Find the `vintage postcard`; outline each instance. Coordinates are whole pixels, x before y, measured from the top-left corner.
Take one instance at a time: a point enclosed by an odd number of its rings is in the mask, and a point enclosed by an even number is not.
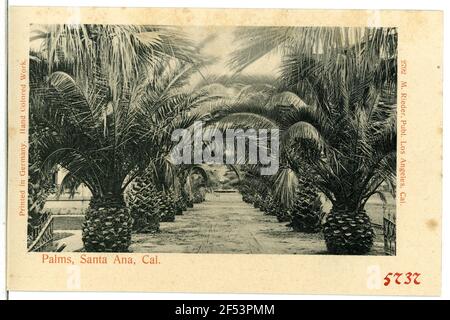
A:
[[[10,7],[8,27],[8,157],[7,290],[50,291],[112,291],[335,294],[374,295],[440,295],[441,282],[442,76],[442,11],[414,11],[102,8],[50,7]]]

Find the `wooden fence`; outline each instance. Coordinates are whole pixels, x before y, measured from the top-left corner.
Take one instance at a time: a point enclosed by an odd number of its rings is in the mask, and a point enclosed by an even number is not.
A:
[[[47,220],[43,223],[35,227],[31,230],[30,235],[31,239],[33,239],[31,243],[28,247],[28,252],[34,251],[32,252],[53,251],[48,249],[49,245],[51,245],[53,241],[53,224],[54,220],[52,215],[50,215]]]
[[[390,255],[395,256],[396,254],[396,218],[395,214],[391,214],[390,211],[388,214],[383,217],[383,224],[384,246],[384,251],[386,255]]]

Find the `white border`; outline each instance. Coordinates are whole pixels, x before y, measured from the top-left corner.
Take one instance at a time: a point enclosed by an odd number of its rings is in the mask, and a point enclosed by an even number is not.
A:
[[[7,87],[6,74],[7,63],[6,56],[6,31],[7,19],[2,20],[2,31],[0,34],[0,52],[1,56],[0,65],[0,132],[0,300],[6,299],[6,248],[6,188],[7,178],[6,174],[7,170],[6,162],[7,136],[7,107],[6,85]],[[5,1],[0,7],[0,16],[6,16],[6,9],[7,5]]]
[[[338,2],[334,0],[313,1],[301,0],[278,0],[274,1],[262,0],[255,2],[236,0],[217,0],[213,2],[209,1],[191,0],[187,2],[171,0],[148,1],[138,0],[126,0],[126,7],[191,7],[204,8],[208,7],[217,8],[283,8],[316,9],[389,9],[444,10],[444,25],[449,25],[448,16],[450,12],[450,6],[448,1],[425,2],[420,0],[411,0],[406,3],[399,0],[379,0],[375,2],[368,0],[342,0]],[[284,300],[303,299],[307,300],[318,299],[386,299],[386,296],[337,296],[315,295],[273,295],[251,294],[196,294],[168,293],[87,293],[65,292],[9,292],[9,299],[153,299],[214,299],[218,300],[237,299],[259,299]],[[6,171],[6,117],[7,113],[6,104],[6,63],[0,63],[0,79],[1,87],[0,98],[2,110],[0,112],[0,177],[2,177],[0,184],[0,300],[5,298],[5,253]],[[448,175],[450,151],[444,142],[444,170],[443,209],[442,286],[442,295],[439,299],[450,299],[450,224],[447,213],[450,209],[450,197],[446,197],[450,192]],[[70,6],[93,6],[110,7],[122,7],[125,3],[120,0],[71,0]],[[61,0],[10,0],[8,5],[27,6],[61,6]],[[448,137],[450,132],[450,111],[444,107],[444,138]],[[2,31],[0,35],[0,51],[2,55],[2,61],[6,61],[4,56],[6,52],[5,39],[6,32]],[[444,93],[449,91],[449,69],[444,62]],[[450,40],[449,32],[444,32],[444,60],[448,57],[448,44]],[[5,5],[0,8],[0,16],[5,16]],[[448,103],[446,94],[444,94],[444,106]],[[424,299],[415,297],[406,297],[407,299]],[[393,297],[390,299],[401,299],[405,297]],[[6,22],[2,27],[6,27]]]
[[[218,0],[214,1],[200,0],[192,0],[188,1],[176,0],[126,0],[126,7],[183,7],[206,8],[288,8],[311,9],[370,9],[415,9],[440,10],[443,6],[439,1],[427,2],[416,0],[412,0],[405,4],[404,1],[394,0],[380,0],[376,1],[364,0],[339,0],[341,1],[329,0],[314,1],[308,0],[265,0],[253,1],[231,0]],[[105,7],[124,7],[124,2],[120,0],[75,0],[70,2],[70,6],[92,6]],[[10,5],[25,6],[60,6],[64,4],[59,0],[9,0]]]

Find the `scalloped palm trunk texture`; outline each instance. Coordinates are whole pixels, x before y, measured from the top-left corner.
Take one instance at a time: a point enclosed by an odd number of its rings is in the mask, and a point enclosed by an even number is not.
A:
[[[139,178],[128,193],[128,204],[134,221],[133,224],[133,231],[140,233],[151,233],[159,231],[160,221],[160,202],[158,196],[158,192],[153,184],[147,183]]]
[[[82,228],[82,239],[85,251],[90,252],[127,252],[131,242],[131,237],[133,220],[129,210],[122,201],[118,201],[109,199],[92,201],[86,213]]]
[[[292,216],[290,225],[295,231],[307,233],[315,233],[319,232],[321,228],[322,206],[321,200],[315,187],[308,181],[308,182],[302,184],[302,187],[298,189],[293,207],[291,211]]]
[[[356,214],[343,210],[337,210],[333,207],[327,218],[323,230],[327,248],[329,253],[340,255],[360,255],[367,254],[371,249],[373,245],[374,235],[374,231],[372,227],[370,219],[364,210],[362,210]]]

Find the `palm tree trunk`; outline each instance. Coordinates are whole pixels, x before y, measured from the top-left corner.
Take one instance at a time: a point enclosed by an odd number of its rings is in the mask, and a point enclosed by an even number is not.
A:
[[[317,188],[315,188],[312,178],[306,175],[305,175],[299,179],[299,185],[292,209],[292,217],[290,225],[296,232],[315,233],[319,232],[321,228],[322,208],[322,203]]]
[[[94,196],[91,200],[85,218],[82,229],[82,238],[84,245],[84,249],[88,252],[127,252],[128,248],[131,243],[132,219],[129,210],[126,206],[122,194],[113,194],[111,193],[103,196]]]
[[[355,209],[355,206],[349,207],[348,205],[337,202],[333,206],[327,217],[323,230],[327,248],[329,253],[341,255],[360,255],[367,254],[371,249],[373,245],[374,231],[369,217],[364,209]]]
[[[158,192],[151,180],[144,176],[145,177],[138,177],[127,192],[127,203],[130,209],[131,215],[133,219],[133,231],[140,233],[153,233],[159,231],[160,221],[160,205],[158,197]]]

